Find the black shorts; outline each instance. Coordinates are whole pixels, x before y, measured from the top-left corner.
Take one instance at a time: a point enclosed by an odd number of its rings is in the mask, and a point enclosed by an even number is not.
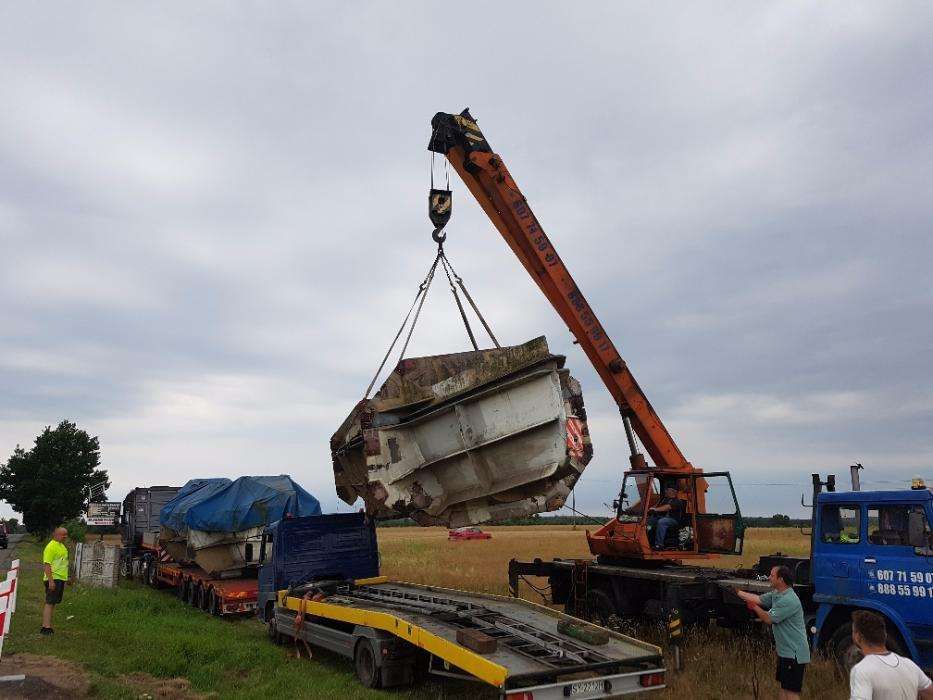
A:
[[[43,581],[46,593],[45,594],[45,601],[47,604],[54,605],[61,603],[63,596],[65,585],[65,581],[56,579],[51,582],[47,580]]]
[[[798,663],[795,659],[782,657],[778,657],[775,678],[779,683],[782,689],[799,694],[802,689],[803,679],[806,668],[806,664]]]

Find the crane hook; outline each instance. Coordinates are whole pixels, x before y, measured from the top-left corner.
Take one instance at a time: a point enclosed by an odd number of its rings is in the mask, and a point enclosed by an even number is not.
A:
[[[449,221],[452,211],[452,192],[448,189],[439,189],[431,188],[429,195],[429,217],[431,222],[435,227],[432,235],[432,239],[441,246],[446,238],[446,233],[442,233],[444,228]]]

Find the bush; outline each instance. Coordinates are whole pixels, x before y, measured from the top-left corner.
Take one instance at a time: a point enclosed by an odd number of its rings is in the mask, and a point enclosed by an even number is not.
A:
[[[63,527],[65,527],[68,532],[69,538],[74,542],[83,542],[87,533],[87,525],[78,518],[75,518],[63,523]]]

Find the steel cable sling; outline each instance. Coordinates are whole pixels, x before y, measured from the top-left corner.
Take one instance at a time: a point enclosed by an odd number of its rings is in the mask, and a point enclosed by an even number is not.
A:
[[[497,349],[501,347],[487,322],[466,287],[462,279],[455,271],[444,251],[442,239],[438,244],[437,253],[424,279],[420,284],[410,307],[365,392],[363,399],[368,399],[376,382],[407,326],[408,331],[399,356],[399,363],[404,358],[408,348],[439,264],[443,268],[462,321],[474,350],[479,351],[478,346],[464,307],[457,290],[458,286]]]

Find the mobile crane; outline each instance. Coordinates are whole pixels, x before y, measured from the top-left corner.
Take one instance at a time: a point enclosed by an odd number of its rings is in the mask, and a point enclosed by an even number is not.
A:
[[[813,644],[829,650],[844,667],[850,667],[860,656],[851,634],[851,611],[865,608],[882,614],[888,626],[888,646],[928,669],[933,667],[933,493],[919,480],[908,490],[860,491],[857,465],[852,468],[852,490],[837,493],[834,476],[813,475],[811,556],[764,555],[752,569],[725,569],[697,566],[704,559],[742,552],[744,527],[729,472],[703,472],[687,460],[670,435],[566,268],[499,155],[495,154],[468,109],[458,114],[436,113],[428,149],[446,157],[581,346],[618,405],[630,450],[630,469],[625,472],[614,518],[586,538],[595,560],[562,559],[509,562],[509,594],[518,597],[519,580],[529,575],[549,578],[551,603],[564,604],[567,613],[608,624],[613,616],[650,617],[668,621],[673,627],[715,619],[720,626],[744,626],[752,620],[733,587],[764,593],[769,587],[766,577],[773,566],[786,565],[795,573],[795,589],[803,604]],[[673,485],[687,505],[685,517],[662,548],[652,548],[650,509],[665,488]],[[428,200],[434,240],[443,243],[452,203],[450,190],[432,188]],[[727,503],[731,512],[710,513],[708,504]],[[637,448],[636,435],[655,464],[651,467]]]
[[[433,119],[429,151],[444,154],[576,339],[618,405],[629,447],[631,469],[627,471],[617,504],[617,517],[592,534],[587,533],[590,551],[606,559],[663,561],[707,559],[721,553],[742,553],[743,527],[729,472],[705,473],[688,461],[660,419],[544,231],[500,156],[494,153],[468,109],[457,115],[438,113]],[[658,502],[658,494],[674,484],[687,512],[672,535],[671,547],[653,548],[649,534],[648,508]],[[443,230],[451,210],[450,191],[433,189],[430,196],[431,220],[436,226],[433,236],[440,243],[446,235]],[[735,510],[729,513],[707,513],[707,492],[714,487],[729,492]],[[651,468],[637,446],[636,436],[655,464]]]

